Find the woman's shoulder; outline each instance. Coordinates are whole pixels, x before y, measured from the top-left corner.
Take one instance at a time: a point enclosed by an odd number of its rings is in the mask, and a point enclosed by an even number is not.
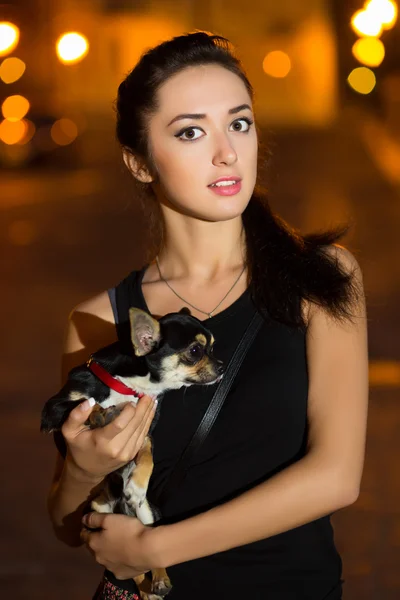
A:
[[[103,320],[110,323],[114,323],[114,316],[111,304],[108,289],[101,292],[76,305],[71,311],[70,316],[70,320],[74,318],[78,314],[86,314]]]
[[[330,257],[335,259],[340,268],[346,273],[351,275],[360,276],[361,272],[360,267],[355,257],[348,249],[341,245],[335,243],[330,245],[324,246],[324,250]]]
[[[76,305],[70,313],[64,339],[62,369],[64,378],[71,368],[83,363],[88,359],[91,353],[116,341],[117,337],[114,316],[108,293],[106,290]]]
[[[336,269],[343,275],[349,277],[349,287],[351,291],[349,294],[349,307],[356,302],[362,292],[362,274],[360,266],[356,258],[348,249],[341,245],[333,242],[332,244],[321,246],[320,250],[336,265]],[[302,315],[307,328],[310,324],[311,320],[317,313],[326,314],[326,307],[323,307],[317,302],[310,300],[302,299]]]
[[[115,319],[112,304],[112,297],[118,287],[131,287],[135,283],[137,276],[146,268],[144,267],[141,269],[132,271],[119,282],[116,286],[101,292],[89,298],[75,306],[70,313],[70,319],[79,314],[85,314],[97,317],[109,323],[115,324]]]
[[[323,247],[322,249],[329,258],[333,260],[339,272],[348,278],[349,291],[348,298],[347,316],[351,317],[353,311],[357,312],[364,303],[365,300],[363,286],[363,277],[361,268],[356,258],[348,249],[341,245],[334,243]],[[313,302],[307,302],[303,303],[304,315],[308,326],[312,320],[317,321],[317,315],[324,315],[326,319],[327,310],[317,303]]]

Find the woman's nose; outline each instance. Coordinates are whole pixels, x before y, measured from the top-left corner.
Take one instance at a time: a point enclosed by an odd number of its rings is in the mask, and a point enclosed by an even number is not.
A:
[[[213,160],[213,164],[216,165],[225,164],[230,165],[235,163],[237,159],[237,155],[235,150],[228,139],[224,136],[221,136],[217,142]]]

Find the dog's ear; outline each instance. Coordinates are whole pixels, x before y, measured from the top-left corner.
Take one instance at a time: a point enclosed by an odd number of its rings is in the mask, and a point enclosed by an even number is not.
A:
[[[181,314],[185,314],[191,316],[191,312],[189,308],[185,306],[186,307],[184,307],[178,312]]]
[[[129,309],[129,315],[131,327],[131,338],[135,353],[136,356],[143,356],[147,354],[157,345],[160,340],[161,335],[159,322],[146,312],[137,308],[133,307]]]

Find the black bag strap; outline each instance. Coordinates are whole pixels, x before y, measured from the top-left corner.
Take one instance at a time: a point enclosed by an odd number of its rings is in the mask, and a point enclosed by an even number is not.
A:
[[[202,419],[194,435],[175,466],[169,478],[154,501],[155,505],[161,507],[182,482],[195,455],[201,447],[217,417],[237,373],[246,355],[262,324],[263,319],[259,312],[256,310],[227,366],[224,376],[220,382]]]

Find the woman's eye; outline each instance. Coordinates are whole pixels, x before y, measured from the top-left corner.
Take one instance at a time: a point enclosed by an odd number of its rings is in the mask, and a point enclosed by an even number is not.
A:
[[[235,127],[235,131],[241,132],[245,132],[249,131],[250,128],[253,123],[254,122],[247,118],[236,119],[232,124],[232,126],[236,126],[239,125],[239,128]],[[241,123],[244,123],[244,129]]]
[[[196,132],[200,133],[204,133],[200,128],[196,127],[190,127],[182,130],[174,136],[183,141],[191,141],[199,139],[201,135],[196,136]],[[236,132],[249,132],[250,128],[253,123],[253,121],[247,118],[236,119],[231,125]]]
[[[182,140],[187,141],[189,141],[199,139],[199,137],[200,136],[196,137],[193,135],[193,132],[197,131],[201,132],[200,128],[192,127],[178,133],[175,137],[177,137]],[[184,137],[184,136],[188,136],[189,137]]]

